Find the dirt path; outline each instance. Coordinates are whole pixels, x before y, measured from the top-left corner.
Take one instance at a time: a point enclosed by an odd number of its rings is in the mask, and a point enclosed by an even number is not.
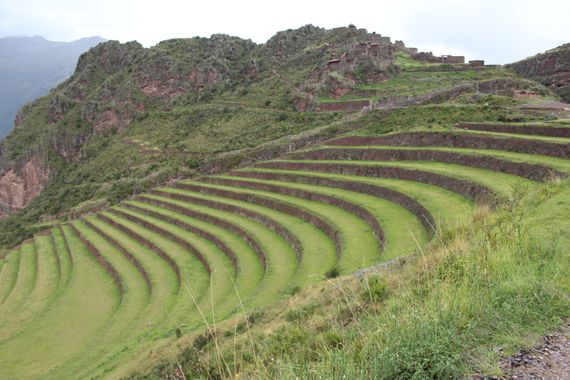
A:
[[[510,357],[501,359],[501,366],[504,375],[500,378],[496,377],[476,377],[475,379],[484,379],[543,380],[570,380],[570,319],[562,332],[546,336],[541,344],[530,350],[524,350]]]

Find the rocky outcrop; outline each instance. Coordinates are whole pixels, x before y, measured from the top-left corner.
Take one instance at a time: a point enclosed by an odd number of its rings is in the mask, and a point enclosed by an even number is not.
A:
[[[507,65],[522,76],[538,81],[549,88],[560,96],[565,102],[570,102],[570,44],[566,44],[557,48],[524,60]]]
[[[10,169],[4,172],[0,177],[0,210],[5,211],[0,213],[0,217],[10,212],[21,209],[31,202],[43,189],[47,184],[49,177],[49,170],[44,166],[43,161],[39,156],[32,156],[20,169]]]

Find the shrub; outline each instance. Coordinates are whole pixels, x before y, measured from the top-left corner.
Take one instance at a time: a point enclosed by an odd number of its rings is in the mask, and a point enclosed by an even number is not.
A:
[[[290,322],[294,322],[301,321],[305,320],[314,313],[318,306],[318,304],[316,303],[311,303],[300,308],[292,310],[289,311],[286,316],[286,320]]]
[[[369,276],[365,278],[365,288],[361,294],[361,298],[366,302],[375,302],[373,303],[381,302],[386,296],[387,291],[386,284],[385,280],[378,276]]]
[[[338,267],[336,266],[330,269],[325,273],[325,277],[328,279],[330,279],[338,277],[340,275],[340,271]]]

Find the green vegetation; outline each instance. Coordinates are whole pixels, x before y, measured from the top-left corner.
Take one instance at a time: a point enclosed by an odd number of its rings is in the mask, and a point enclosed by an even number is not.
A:
[[[51,178],[43,192],[28,207],[0,222],[0,247],[10,247],[0,261],[0,378],[90,379],[109,378],[295,378],[457,378],[479,372],[498,374],[497,346],[507,353],[526,345],[570,316],[568,268],[570,181],[555,178],[543,183],[530,181],[526,166],[481,168],[449,155],[445,162],[356,159],[297,159],[285,153],[316,143],[308,149],[327,149],[321,142],[339,134],[364,137],[409,132],[443,131],[456,136],[472,133],[496,139],[567,143],[567,139],[456,130],[454,123],[512,121],[563,125],[551,115],[527,114],[515,100],[501,96],[467,93],[435,104],[349,114],[304,112],[303,94],[319,95],[307,88],[331,55],[324,43],[341,44],[364,32],[342,28],[331,32],[310,26],[280,33],[263,45],[227,36],[166,41],[153,48],[111,42],[82,57],[76,75],[25,111],[24,124],[1,145],[0,169],[17,168],[25,162],[48,164]],[[477,71],[451,65],[425,65],[400,52],[383,68],[364,62],[355,68],[356,86],[343,98],[416,95],[448,89],[459,84],[506,78],[520,80],[512,72],[496,67]],[[474,161],[486,155],[507,161],[537,163],[569,173],[570,159],[489,150],[435,147],[426,149],[467,153]],[[490,192],[489,205],[471,199]],[[390,74],[386,82],[368,80],[376,74]],[[372,146],[376,149],[413,149],[409,147]],[[326,78],[346,80],[339,72]]]
[[[3,376],[105,378],[127,376],[155,362],[175,355],[188,376],[227,376],[241,372],[257,377],[361,377],[371,373],[375,377],[452,376],[469,373],[473,368],[496,373],[496,359],[488,350],[498,344],[513,350],[529,338],[523,331],[543,332],[570,311],[563,295],[564,286],[559,246],[541,246],[542,235],[555,231],[543,218],[558,208],[542,209],[544,203],[570,191],[570,182],[540,184],[512,175],[450,163],[401,161],[299,161],[283,159],[274,162],[323,162],[366,166],[399,167],[446,175],[479,184],[501,195],[499,209],[493,212],[457,194],[412,179],[404,180],[309,171],[252,169],[190,181],[136,197],[120,205],[36,237],[8,255],[0,273],[0,294],[3,298],[0,337],[16,353],[4,358]],[[106,305],[72,331],[83,338],[58,353],[48,367],[21,367],[14,360],[23,352],[37,352],[39,363],[47,357],[43,347],[53,347],[58,337],[58,320],[67,321],[79,313],[72,308],[85,306],[77,291],[103,282],[107,285],[91,292]],[[427,229],[419,214],[396,203],[364,192],[285,179],[259,179],[246,176],[257,173],[285,174],[382,186],[410,196],[430,211],[436,224]],[[478,154],[493,155],[519,162],[536,161],[568,170],[566,160],[511,153],[448,148]],[[379,222],[386,244],[381,244],[371,218]],[[410,256],[409,264],[393,267],[381,262],[397,261]],[[415,124],[413,130],[442,130],[443,124],[431,127]],[[29,340],[38,338],[46,345],[32,347]],[[365,123],[359,133],[368,134],[372,124]],[[155,371],[169,371],[168,365],[156,367]],[[267,259],[267,271],[260,259],[260,253]],[[508,325],[518,332],[503,334]],[[252,214],[272,221],[270,226]],[[482,318],[477,311],[482,310],[490,317]],[[341,277],[357,271],[358,277]],[[77,278],[87,278],[80,288]],[[318,218],[319,224],[309,223],[310,218]]]
[[[198,362],[189,349],[177,358],[188,377],[209,371],[211,376],[236,374],[261,378],[431,378],[455,378],[471,374],[475,368],[485,373],[498,374],[496,346],[508,353],[532,342],[534,338],[562,324],[562,318],[570,315],[569,288],[566,272],[570,263],[562,248],[568,243],[567,222],[557,218],[569,210],[570,182],[543,185],[531,191],[523,187],[518,189],[508,203],[495,212],[481,207],[470,220],[440,231],[437,241],[401,269],[380,270],[360,278],[346,277],[309,289],[289,301],[267,311],[264,321],[250,325],[249,333],[232,338],[232,342],[219,339],[217,353],[210,349]],[[162,366],[153,373],[168,373],[168,366]],[[223,363],[221,374],[216,363]],[[554,205],[566,205],[559,209]]]

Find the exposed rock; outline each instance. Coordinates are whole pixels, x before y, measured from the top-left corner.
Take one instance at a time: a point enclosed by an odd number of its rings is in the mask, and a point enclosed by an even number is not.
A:
[[[555,92],[563,99],[567,102],[570,102],[570,44],[566,44],[559,47],[515,63],[507,65],[519,74],[523,76],[540,82]]]
[[[48,113],[47,117],[49,123],[55,123],[62,119],[68,111],[74,104],[74,102],[72,102],[59,95],[57,95],[52,98],[48,107]]]
[[[39,156],[33,156],[18,170],[10,169],[0,176],[0,208],[8,211],[18,210],[24,207],[28,204],[41,192],[48,182],[49,176],[49,170],[44,166],[43,161]]]
[[[16,128],[20,127],[23,123],[24,121],[23,117],[23,113],[20,111],[19,111],[16,116],[14,123],[15,128]]]

